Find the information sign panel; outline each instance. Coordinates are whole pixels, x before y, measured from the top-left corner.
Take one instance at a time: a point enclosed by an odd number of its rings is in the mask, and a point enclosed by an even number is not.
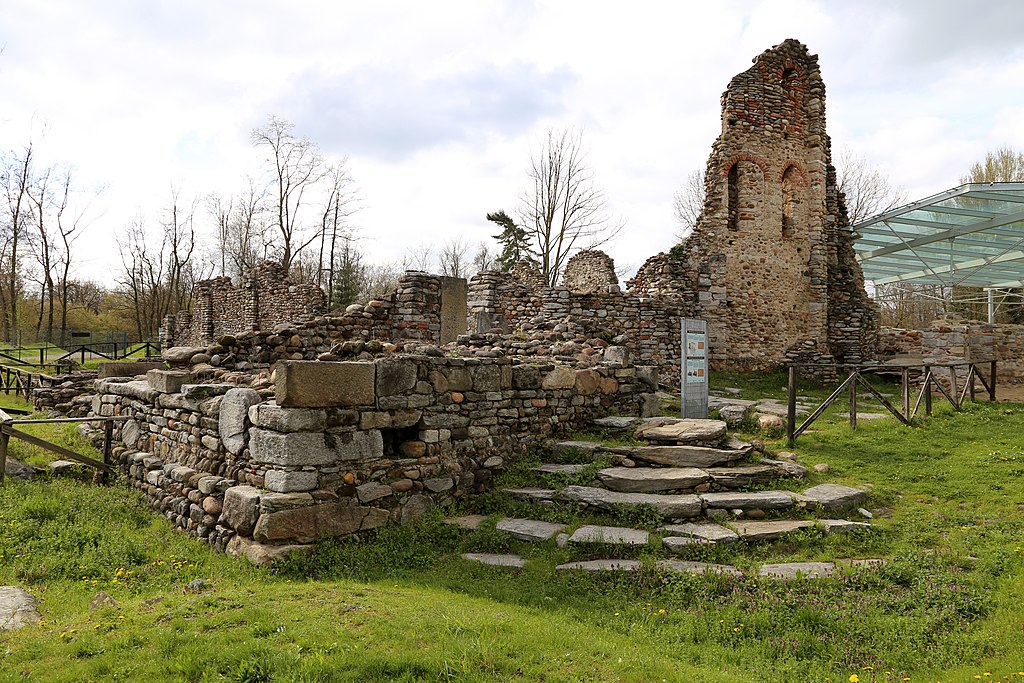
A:
[[[708,413],[708,352],[706,320],[684,318],[681,322],[681,414],[683,418],[706,418]]]

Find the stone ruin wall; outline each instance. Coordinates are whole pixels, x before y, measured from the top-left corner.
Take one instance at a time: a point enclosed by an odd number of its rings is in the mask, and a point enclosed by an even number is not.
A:
[[[992,324],[979,321],[947,318],[933,321],[925,330],[911,330],[895,328],[881,328],[879,335],[879,355],[885,356],[941,357],[946,356],[982,362],[997,360],[997,382],[1024,383],[1024,325],[1010,324]],[[980,368],[987,375],[988,369]]]
[[[854,258],[843,200],[838,192],[825,125],[825,91],[816,58],[798,41],[788,40],[756,57],[753,68],[733,78],[722,98],[722,133],[714,144],[706,168],[704,208],[691,236],[679,247],[648,260],[631,283],[634,293],[652,295],[677,292],[690,314],[708,320],[711,367],[759,371],[793,359],[857,363],[874,357],[877,334],[877,310],[864,291],[862,273]]]
[[[600,252],[588,251],[568,264],[564,281],[584,290],[576,291],[566,287],[530,289],[517,274],[492,271],[483,272],[471,279],[468,290],[469,327],[484,337],[489,332],[499,332],[507,337],[503,348],[509,354],[521,356],[559,356],[563,347],[568,347],[563,360],[585,362],[588,353],[598,362],[602,357],[601,350],[610,346],[627,348],[629,362],[638,366],[656,366],[662,382],[676,386],[679,381],[680,327],[679,320],[683,312],[679,300],[668,297],[640,297],[620,290],[611,258]],[[475,339],[471,336],[459,342],[473,344]]]
[[[220,277],[196,283],[192,310],[165,317],[160,330],[160,343],[163,350],[172,346],[208,344],[225,335],[234,335],[246,330],[270,329],[279,324],[302,320],[327,311],[327,297],[317,285],[292,283],[280,265],[272,262],[265,262],[253,268],[236,287],[228,277]]]
[[[392,522],[409,522],[435,506],[447,506],[465,494],[486,490],[494,473],[536,441],[577,429],[610,411],[637,415],[655,385],[631,366],[607,363],[582,371],[551,363],[518,363],[506,358],[460,358],[394,355],[367,362],[283,362],[277,367],[275,388],[259,390],[224,383],[191,385],[188,371],[152,370],[147,377],[98,379],[91,413],[98,416],[124,415],[133,418],[117,425],[117,435],[124,445],[114,450],[117,461],[153,506],[179,527],[207,540],[212,546],[262,562],[324,535],[347,535]]]

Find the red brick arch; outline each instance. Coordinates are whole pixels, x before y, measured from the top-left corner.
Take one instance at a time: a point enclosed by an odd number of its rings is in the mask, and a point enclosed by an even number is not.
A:
[[[726,178],[733,166],[740,161],[747,161],[753,163],[759,167],[762,173],[764,179],[768,179],[770,166],[767,161],[755,155],[746,152],[742,152],[730,158],[721,168],[721,175]]]
[[[795,169],[797,178],[796,184],[801,187],[805,187],[809,185],[809,179],[806,172],[800,164],[794,160],[787,160],[782,164],[780,172],[778,176],[778,181],[780,184],[788,171],[791,168]]]

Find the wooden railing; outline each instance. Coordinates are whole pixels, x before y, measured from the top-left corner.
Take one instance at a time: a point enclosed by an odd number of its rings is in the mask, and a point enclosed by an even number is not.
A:
[[[0,487],[4,481],[4,474],[10,439],[13,437],[76,462],[87,465],[95,470],[93,481],[99,484],[105,483],[107,474],[113,470],[111,459],[113,428],[114,422],[131,419],[127,416],[31,419],[17,419],[0,409]],[[103,422],[104,435],[100,461],[59,445],[17,429],[21,425],[34,424],[77,423],[82,422]]]
[[[801,367],[812,367],[808,364],[790,364],[787,392],[788,403],[786,429],[788,443],[791,447],[798,436],[802,433],[833,403],[846,392],[849,403],[849,424],[854,430],[857,426],[858,386],[862,387],[903,424],[910,426],[923,401],[925,415],[932,415],[933,387],[959,412],[963,412],[963,403],[968,397],[973,402],[976,397],[975,379],[986,389],[990,401],[996,401],[996,361],[936,360],[907,360],[897,359],[886,363],[842,366],[849,374],[820,406],[815,408],[800,426],[796,426],[796,378]],[[864,375],[899,372],[901,377],[901,410],[895,406],[873,386]],[[922,387],[911,407],[911,370],[916,370]],[[944,368],[949,370],[948,389],[935,374],[935,369]],[[965,367],[967,371],[961,388],[956,369]],[[987,365],[988,380],[979,368]]]

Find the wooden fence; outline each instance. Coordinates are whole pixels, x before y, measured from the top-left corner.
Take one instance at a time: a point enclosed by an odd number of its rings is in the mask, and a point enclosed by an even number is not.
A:
[[[815,408],[801,425],[796,426],[796,378],[800,367],[811,367],[805,364],[790,364],[787,392],[788,402],[786,430],[788,443],[791,447],[798,436],[802,433],[833,403],[846,393],[848,398],[850,427],[855,429],[857,425],[858,385],[864,389],[905,425],[910,426],[923,402],[925,415],[932,415],[933,388],[946,398],[956,411],[963,412],[963,402],[968,398],[973,402],[976,398],[975,380],[986,390],[990,401],[996,401],[996,361],[939,361],[895,360],[883,364],[843,366],[849,374],[820,406]],[[878,374],[899,372],[901,379],[901,410],[897,407],[872,385],[864,374]],[[920,378],[920,390],[912,405],[911,371]],[[936,374],[936,369],[948,369],[948,388]],[[958,377],[957,368],[967,368],[966,377]],[[988,379],[978,367],[987,365]]]

